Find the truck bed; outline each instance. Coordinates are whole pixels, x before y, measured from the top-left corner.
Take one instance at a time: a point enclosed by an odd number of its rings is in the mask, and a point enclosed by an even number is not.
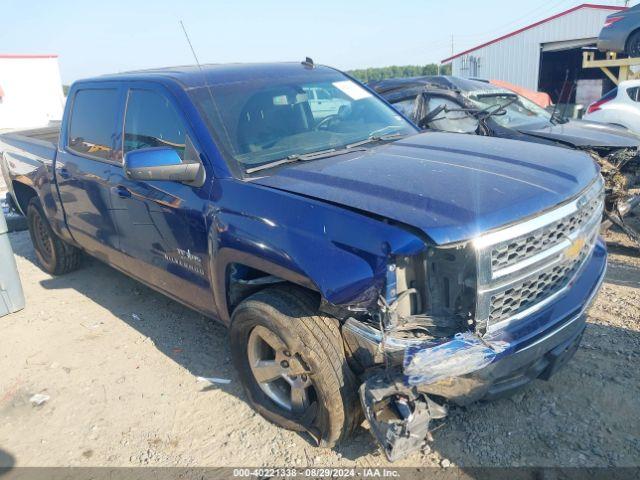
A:
[[[32,140],[45,143],[49,146],[57,147],[58,139],[60,131],[60,124],[33,129],[8,132],[0,135],[0,138],[6,141],[14,139],[19,141],[20,140],[29,142]]]
[[[14,180],[20,183],[28,182],[28,176],[43,164],[49,164],[55,159],[60,129],[60,124],[41,128],[7,132],[0,135],[0,175],[11,192],[11,185]]]

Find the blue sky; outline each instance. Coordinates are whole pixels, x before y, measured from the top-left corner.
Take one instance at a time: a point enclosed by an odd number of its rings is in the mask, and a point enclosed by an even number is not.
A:
[[[59,55],[63,81],[69,83],[77,78],[132,69],[194,63],[178,21],[184,21],[201,62],[206,63],[300,60],[309,55],[316,61],[343,69],[437,62],[451,53],[451,34],[457,52],[584,2],[579,0],[457,0],[406,0],[402,1],[360,0],[286,1],[270,0],[149,1],[123,0],[83,1],[1,0],[2,25],[0,32],[0,53],[53,53]],[[596,0],[592,3],[621,5],[624,1]]]

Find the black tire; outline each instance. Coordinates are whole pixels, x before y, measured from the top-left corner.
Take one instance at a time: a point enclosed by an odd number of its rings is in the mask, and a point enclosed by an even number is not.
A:
[[[637,30],[630,35],[627,40],[626,47],[626,52],[629,57],[635,58],[640,57],[640,30]]]
[[[60,275],[75,270],[79,267],[81,259],[81,250],[61,240],[52,230],[45,216],[38,198],[34,197],[28,205],[27,214],[28,227],[38,262],[42,269],[53,275]]]
[[[331,447],[348,437],[362,420],[362,414],[358,401],[356,377],[347,365],[338,320],[318,313],[318,306],[311,295],[304,290],[293,286],[263,289],[244,301],[233,312],[230,330],[230,341],[233,362],[239,374],[250,405],[266,419],[282,427],[292,430],[309,432],[321,447]],[[248,349],[251,333],[257,327],[263,327],[276,334],[286,347],[285,353],[305,370],[311,383],[310,395],[315,399],[303,412],[284,408],[263,391],[251,368]]]

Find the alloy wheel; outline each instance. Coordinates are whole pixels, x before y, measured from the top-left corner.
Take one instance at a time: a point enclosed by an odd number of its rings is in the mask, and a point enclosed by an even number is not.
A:
[[[251,371],[261,390],[275,403],[283,409],[296,413],[303,413],[315,399],[316,392],[303,361],[297,356],[292,355],[280,337],[267,328],[259,325],[253,328],[249,336],[247,352]]]

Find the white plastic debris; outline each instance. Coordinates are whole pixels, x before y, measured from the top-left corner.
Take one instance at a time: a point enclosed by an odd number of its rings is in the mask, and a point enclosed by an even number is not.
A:
[[[141,318],[136,314],[134,313],[131,315],[134,321],[141,321]]]
[[[50,399],[49,395],[38,393],[40,394],[35,394],[29,399],[33,406],[40,406],[42,405]]]
[[[199,376],[196,378],[197,382],[204,382],[214,384],[227,384],[232,383],[230,379],[219,378],[213,377],[203,377]]]
[[[457,333],[450,341],[434,346],[418,346],[412,347],[406,352],[403,367],[407,383],[413,385],[433,383],[442,379],[464,375],[480,369],[490,364],[496,356],[507,348],[509,344],[503,341],[485,341],[472,332]]]

